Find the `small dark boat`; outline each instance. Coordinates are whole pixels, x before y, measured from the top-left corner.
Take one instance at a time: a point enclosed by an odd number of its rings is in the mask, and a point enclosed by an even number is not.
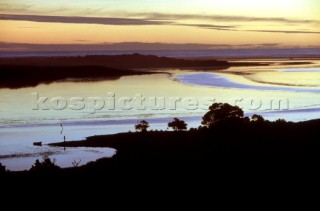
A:
[[[42,146],[42,142],[33,142],[33,145],[36,146]]]

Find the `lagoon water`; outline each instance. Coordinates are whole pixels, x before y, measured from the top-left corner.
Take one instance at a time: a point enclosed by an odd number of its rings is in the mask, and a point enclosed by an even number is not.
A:
[[[69,167],[74,160],[81,161],[80,165],[104,157],[111,157],[117,152],[113,149],[91,148],[62,148],[50,147],[45,145],[41,147],[31,145],[36,141],[41,141],[45,144],[53,142],[63,141],[64,135],[68,141],[84,139],[89,136],[134,131],[134,124],[139,120],[145,119],[149,121],[152,129],[167,130],[167,124],[172,118],[177,117],[185,120],[190,127],[198,127],[201,121],[201,117],[205,114],[209,105],[213,102],[237,103],[245,112],[248,116],[257,113],[271,120],[283,118],[289,121],[302,121],[311,119],[320,118],[320,64],[318,60],[309,65],[283,66],[279,65],[252,67],[233,67],[225,70],[205,71],[194,71],[170,69],[159,70],[159,74],[123,77],[118,80],[100,81],[91,82],[83,81],[74,82],[69,80],[48,84],[42,84],[35,87],[16,89],[0,89],[0,162],[10,170],[22,170],[29,169],[36,159],[40,159],[44,155],[48,155],[56,160],[57,164],[62,167]],[[83,98],[84,109],[71,109],[74,98]],[[58,98],[67,104],[62,110],[53,99]],[[41,96],[49,99],[43,104],[36,102]],[[143,106],[139,105],[139,98],[143,98]],[[63,130],[59,124],[63,125]]]

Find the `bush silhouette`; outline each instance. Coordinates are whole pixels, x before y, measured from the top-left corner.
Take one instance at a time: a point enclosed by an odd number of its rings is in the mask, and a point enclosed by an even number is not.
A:
[[[242,109],[241,109],[237,106],[232,106],[226,103],[214,103],[209,107],[209,111],[203,116],[202,120],[202,125],[209,127],[210,127],[217,123],[221,121],[231,120],[238,119],[242,119],[244,115],[244,113]]]
[[[279,124],[285,124],[286,122],[286,120],[282,119],[277,119],[275,122]]]
[[[2,175],[6,173],[6,167],[4,166],[0,163],[0,175]]]
[[[60,167],[55,164],[55,159],[53,160],[50,159],[48,155],[44,155],[41,162],[40,163],[39,159],[36,160],[34,165],[31,167],[30,171],[33,172],[47,172],[49,173],[54,172],[60,169]]]
[[[150,127],[148,122],[144,120],[140,121],[136,126],[135,124],[135,128],[137,132],[147,132],[147,129]]]
[[[179,118],[174,118],[174,120],[173,121],[168,123],[168,127],[173,128],[174,131],[179,131],[186,130],[187,128],[187,123],[185,123],[185,121],[177,119]]]

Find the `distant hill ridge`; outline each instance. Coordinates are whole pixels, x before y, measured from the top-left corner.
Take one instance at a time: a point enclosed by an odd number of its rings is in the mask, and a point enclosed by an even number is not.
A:
[[[85,66],[89,65],[102,66],[112,68],[126,69],[129,68],[135,69],[144,68],[183,68],[204,67],[208,67],[212,68],[217,67],[228,67],[231,65],[226,61],[220,61],[212,59],[201,60],[199,59],[195,60],[160,57],[151,55],[131,54],[126,55],[98,56],[84,56],[62,57],[39,57],[17,58],[0,58],[0,65],[20,65],[43,66]]]

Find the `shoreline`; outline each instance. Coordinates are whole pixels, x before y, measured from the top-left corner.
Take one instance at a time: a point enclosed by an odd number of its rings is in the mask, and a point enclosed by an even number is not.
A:
[[[202,171],[206,170],[205,166],[219,164],[222,169],[229,168],[231,164],[236,169],[241,167],[243,162],[248,162],[248,172],[252,172],[252,168],[259,165],[262,171],[268,170],[274,173],[278,173],[278,167],[282,168],[284,163],[288,163],[288,159],[293,161],[288,164],[296,170],[295,160],[300,160],[303,165],[299,167],[299,173],[303,172],[306,163],[314,165],[316,159],[319,155],[319,147],[318,140],[313,139],[316,137],[320,123],[320,119],[294,123],[279,119],[276,121],[271,122],[260,116],[251,118],[245,117],[242,112],[241,117],[227,118],[216,121],[206,127],[202,126],[191,128],[186,131],[176,131],[160,130],[136,132],[119,133],[111,135],[99,135],[91,136],[79,141],[67,141],[50,143],[45,147],[67,151],[73,149],[77,152],[79,147],[92,148],[107,148],[111,150],[115,150],[116,154],[110,158],[103,156],[98,160],[90,162],[82,166],[78,166],[80,161],[75,160],[71,163],[77,164],[72,168],[62,168],[55,164],[55,158],[51,162],[49,157],[43,157],[43,162],[49,162],[52,167],[41,166],[42,164],[37,161],[39,167],[35,164],[29,171],[17,172],[9,172],[5,175],[21,174],[36,175],[43,174],[43,172],[51,172],[50,175],[62,174],[67,175],[76,173],[81,176],[94,172],[99,172],[105,175],[110,174],[110,169],[113,169],[117,175],[123,169],[131,171],[131,167],[138,167],[138,172],[142,173],[148,166],[157,170],[161,169],[166,171],[177,166],[188,171],[191,167]],[[267,165],[268,166],[261,165],[261,162]],[[292,173],[291,170],[284,173]],[[273,165],[277,165],[275,169]],[[217,159],[220,160],[217,164]]]
[[[193,133],[197,133],[197,128],[196,130],[180,131],[181,132],[171,131],[150,131],[145,133],[137,132],[131,132],[121,133],[106,135],[99,135],[87,137],[86,139],[77,141],[58,142],[54,143],[49,143],[48,146],[63,147],[108,147],[117,149],[123,147],[123,145],[130,144],[131,140],[136,140],[140,138],[145,136],[149,139],[148,135],[156,136],[159,135],[172,135]],[[275,122],[270,122],[265,125],[269,127],[268,130],[269,130],[275,127],[286,127],[299,129],[306,130],[308,126],[310,131],[316,132],[316,128],[320,125],[320,119],[312,119],[312,120],[296,122],[286,122],[281,125]],[[225,129],[229,127],[228,125],[224,125]],[[309,133],[307,136],[311,138],[312,137]],[[281,133],[281,130],[276,132]],[[285,134],[289,131],[284,131]],[[305,140],[299,140],[302,142]],[[232,124],[230,127],[233,128]],[[263,124],[261,127],[264,128]]]
[[[145,119],[149,121],[153,124],[161,124],[165,123],[173,118],[172,116],[156,116],[154,117],[128,118],[119,119],[115,117],[112,119],[104,119],[100,118],[94,119],[64,120],[63,123],[64,127],[70,127],[93,126],[111,126],[132,125],[141,119]],[[307,119],[295,118],[297,119],[288,118],[284,118],[280,116],[281,114],[285,115],[286,114],[312,113],[313,112],[315,113],[320,111],[320,107],[312,107],[308,108],[302,107],[303,108],[298,108],[287,110],[285,109],[273,111],[261,111],[257,112],[249,111],[244,112],[245,116],[250,116],[256,113],[262,116],[266,119],[271,121],[274,120],[274,115],[277,115],[279,117],[295,123],[312,120],[312,118]],[[40,123],[12,124],[4,125],[0,125],[0,129],[32,128],[53,127],[58,127],[62,121],[53,121],[55,122]],[[201,115],[193,115],[189,116],[182,113],[182,116],[177,115],[175,116],[184,120],[189,123],[197,122],[201,122]]]
[[[243,169],[239,172],[250,174],[258,170],[264,172],[269,171],[269,173],[278,175],[283,173],[286,175],[297,176],[291,172],[296,172],[307,174],[312,170],[312,166],[316,164],[320,149],[318,140],[314,139],[320,124],[320,119],[313,120],[295,123],[282,121],[271,122],[267,121],[259,122],[252,121],[246,122],[235,120],[220,123],[210,128],[203,128],[193,129],[186,131],[159,131],[137,132],[121,133],[110,135],[91,136],[83,140],[51,143],[48,146],[73,150],[90,148],[94,150],[95,148],[115,150],[116,154],[108,158],[102,157],[95,161],[76,167],[59,168],[56,172],[52,172],[47,176],[62,175],[73,175],[84,176],[93,173],[93,175],[98,172],[105,176],[117,175],[125,171],[131,171],[133,167],[138,173],[142,173],[151,169],[163,171],[167,171],[179,167],[179,170],[188,171],[191,169],[196,169],[201,172],[206,170],[208,165],[213,165],[217,168],[222,170],[228,169],[233,171],[243,167],[243,161],[248,168]],[[7,172],[7,176],[18,175],[41,175],[47,173],[39,171],[15,171],[13,172]],[[299,160],[301,165],[297,165],[296,160]],[[282,169],[286,163],[285,171],[279,170]]]
[[[244,123],[236,122],[217,125],[211,128],[202,128],[186,131],[163,131],[124,133],[110,135],[89,137],[83,141],[52,143],[51,146],[64,147],[109,147],[118,151],[114,157],[106,159],[101,159],[78,168],[63,169],[59,172],[65,175],[74,174],[84,176],[89,174],[107,177],[121,175],[125,172],[129,173],[133,171],[137,174],[144,175],[149,172],[178,173],[194,172],[200,175],[211,175],[215,177],[230,174],[237,177],[255,175],[255,177],[268,178],[283,176],[287,179],[314,176],[318,175],[315,168],[319,157],[319,142],[313,138],[317,133],[320,123],[320,119],[296,123],[284,122],[259,122]]]

